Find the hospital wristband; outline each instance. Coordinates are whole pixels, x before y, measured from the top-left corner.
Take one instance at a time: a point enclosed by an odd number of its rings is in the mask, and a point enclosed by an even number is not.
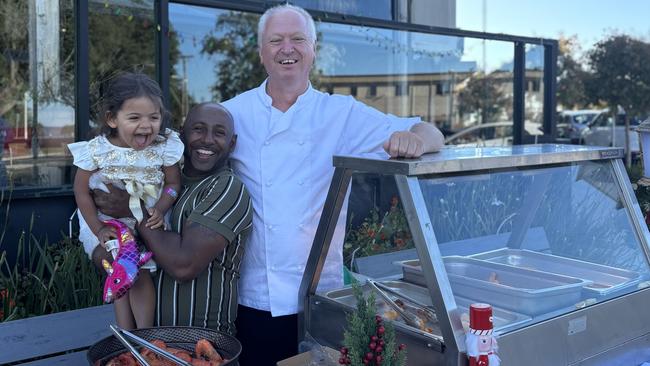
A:
[[[164,192],[174,199],[175,199],[179,196],[178,195],[177,191],[172,188],[173,187],[169,187],[165,189]]]

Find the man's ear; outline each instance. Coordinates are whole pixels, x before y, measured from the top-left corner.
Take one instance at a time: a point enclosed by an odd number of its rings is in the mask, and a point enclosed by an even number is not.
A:
[[[229,152],[233,152],[236,145],[237,137],[237,135],[235,134],[233,134],[230,144],[230,147]]]

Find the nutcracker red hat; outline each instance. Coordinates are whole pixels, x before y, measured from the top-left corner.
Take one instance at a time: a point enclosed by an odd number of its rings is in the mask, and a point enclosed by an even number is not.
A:
[[[491,305],[483,303],[475,303],[470,305],[470,322],[469,331],[474,334],[479,335],[491,335],[493,331],[493,324],[492,309]]]

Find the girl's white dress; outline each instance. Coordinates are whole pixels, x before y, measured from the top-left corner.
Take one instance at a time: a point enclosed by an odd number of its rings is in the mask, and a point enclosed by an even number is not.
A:
[[[74,159],[73,164],[82,169],[89,171],[98,171],[90,177],[89,188],[94,189],[101,189],[108,192],[105,184],[109,183],[116,187],[127,190],[130,195],[130,209],[138,221],[142,219],[142,214],[139,201],[143,200],[147,208],[152,208],[159,199],[164,182],[163,166],[171,166],[179,162],[184,150],[184,146],[176,132],[166,129],[165,136],[159,135],[151,145],[141,150],[114,146],[103,134],[90,140],[73,143],[67,145]],[[92,258],[92,252],[99,243],[98,239],[90,229],[79,211],[79,221],[80,229],[79,238],[82,243],[87,254]],[[133,218],[117,218],[133,229],[137,221]],[[99,219],[105,221],[113,218],[98,211]]]

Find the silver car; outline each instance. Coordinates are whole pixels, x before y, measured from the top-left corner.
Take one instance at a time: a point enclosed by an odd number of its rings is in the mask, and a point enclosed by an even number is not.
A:
[[[583,135],[588,130],[588,126],[593,120],[597,116],[605,110],[589,109],[585,109],[583,110],[577,110],[563,111],[559,114],[557,124],[558,137],[569,140],[573,144],[583,144]]]
[[[503,121],[501,122],[493,122],[469,126],[445,138],[445,145],[454,145],[464,147],[508,146],[512,145],[513,137],[513,121]],[[524,134],[535,137],[543,135],[542,126],[538,123],[526,121],[524,127]]]
[[[588,145],[625,147],[626,141],[624,120],[620,118],[614,113],[607,109],[594,118],[583,135],[584,144]],[[640,149],[638,133],[634,129],[634,124],[630,124],[627,134],[629,141],[631,154],[634,156],[639,153]]]

